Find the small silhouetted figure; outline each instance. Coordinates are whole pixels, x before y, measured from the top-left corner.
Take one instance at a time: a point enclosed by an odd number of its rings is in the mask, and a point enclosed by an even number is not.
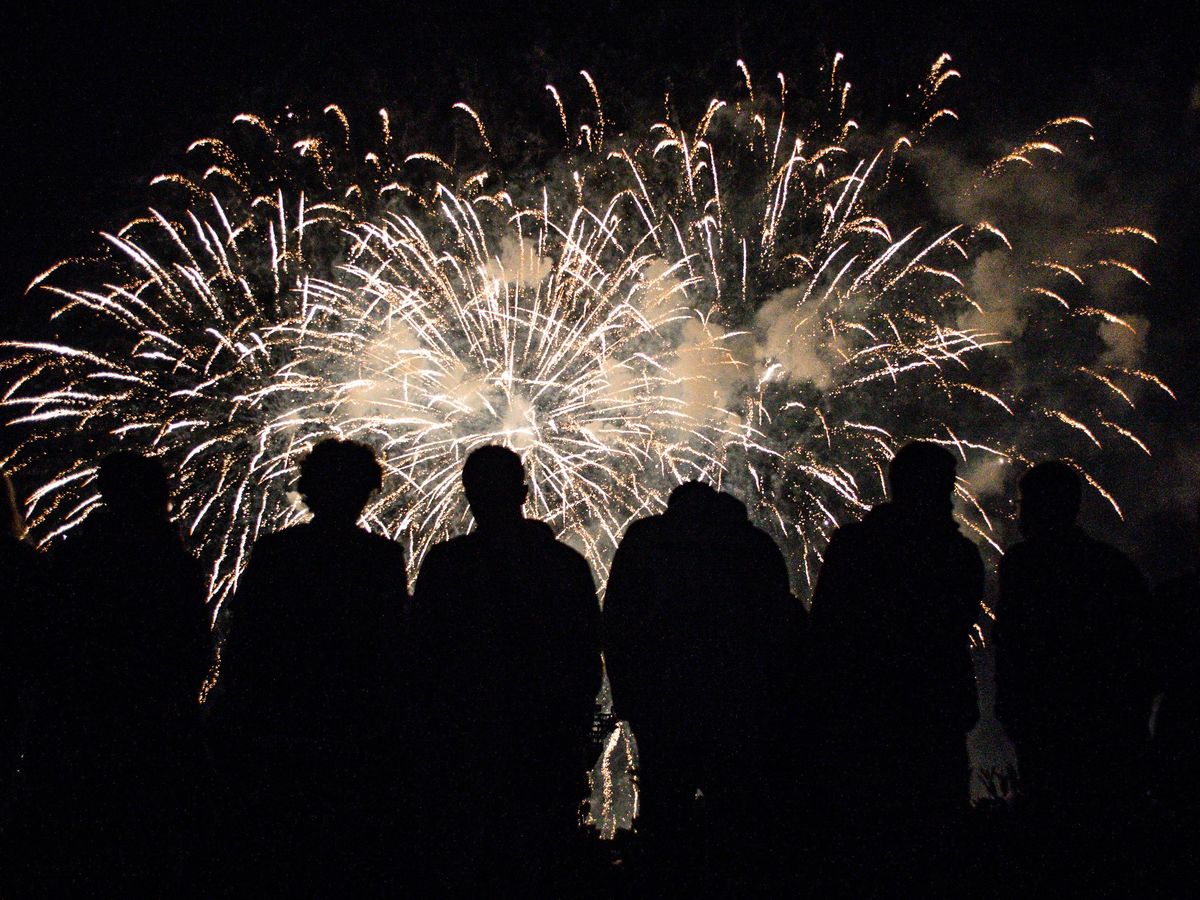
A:
[[[1025,539],[1008,549],[999,566],[1000,593],[996,615],[997,715],[1015,745],[1024,793],[1032,800],[1059,807],[1099,808],[1135,798],[1145,787],[1143,768],[1151,690],[1145,660],[1146,587],[1136,567],[1116,549],[1087,535],[1075,523],[1081,500],[1080,476],[1066,463],[1054,461],[1036,465],[1021,478],[1019,526]]]
[[[45,838],[47,880],[71,879],[75,888],[154,883],[180,892],[195,850],[201,770],[198,695],[209,664],[209,636],[204,578],[169,518],[170,490],[166,472],[159,461],[121,450],[102,460],[96,477],[102,504],[69,534],[55,553],[56,595],[35,624],[37,653],[42,656],[40,696],[29,755],[35,817]]]
[[[232,876],[235,884],[275,891],[326,891],[336,884],[379,884],[382,842],[390,839],[399,801],[397,779],[404,773],[403,754],[393,745],[400,708],[404,658],[403,623],[408,597],[405,557],[400,544],[368,532],[357,524],[371,495],[382,486],[382,469],[370,447],[354,442],[324,439],[301,462],[298,489],[313,519],[258,539],[228,609],[227,637],[220,652],[220,696],[213,701],[220,719],[223,765],[234,789],[228,812],[244,853]]]
[[[1167,580],[1155,590],[1151,610],[1151,659],[1155,690],[1161,695],[1154,717],[1153,742],[1153,788],[1157,799],[1189,820],[1200,810],[1200,655],[1195,651],[1200,639],[1200,569],[1194,547],[1188,570]],[[1193,540],[1200,539],[1199,528],[1193,535]]]
[[[839,527],[827,548],[811,607],[814,711],[822,733],[814,773],[814,788],[822,793],[828,816],[849,842],[855,836],[884,844],[864,851],[875,862],[892,849],[920,840],[965,811],[969,793],[969,770],[965,736],[978,720],[977,696],[968,637],[979,614],[984,584],[984,568],[977,547],[960,533],[951,513],[957,463],[947,450],[929,442],[913,442],[902,448],[889,464],[890,501],[874,507],[861,522]],[[924,865],[919,852],[911,864]]]
[[[594,702],[601,684],[597,599],[590,569],[582,555],[555,539],[547,524],[522,517],[528,489],[521,459],[513,451],[495,445],[478,448],[468,456],[462,473],[463,486],[476,526],[473,532],[433,546],[424,559],[414,592],[414,634],[420,649],[422,776],[426,790],[422,820],[430,829],[430,863],[434,876],[459,889],[492,885],[500,893],[547,887],[577,832],[578,810],[585,795]]]
[[[639,746],[640,830],[651,843],[651,864],[677,885],[698,863],[688,855],[704,841],[710,852],[705,868],[727,869],[739,859],[754,868],[751,849],[770,855],[768,837],[777,825],[792,827],[797,732],[796,677],[804,609],[791,595],[787,567],[775,541],[748,521],[746,507],[735,498],[694,480],[674,489],[665,512],[633,523],[624,535],[611,566],[604,607],[605,655],[617,716],[629,721]]]
[[[46,603],[46,574],[42,557],[27,540],[24,518],[8,475],[0,472],[0,614],[0,819],[7,810],[14,786],[19,757],[23,745],[29,707],[33,699],[30,692],[36,687],[31,678],[36,662],[33,652],[30,629],[39,611]]]

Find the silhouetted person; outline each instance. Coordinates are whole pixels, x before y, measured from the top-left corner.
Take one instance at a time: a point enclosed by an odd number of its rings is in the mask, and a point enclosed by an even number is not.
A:
[[[528,490],[521,459],[501,446],[484,446],[470,453],[463,468],[463,486],[476,526],[473,532],[433,546],[424,559],[414,592],[414,633],[420,647],[422,705],[421,726],[426,797],[422,821],[431,827],[431,858],[436,874],[458,889],[487,886],[500,893],[547,887],[576,834],[578,810],[586,792],[590,725],[601,678],[598,634],[598,607],[591,572],[583,556],[555,539],[549,526],[521,514]]]
[[[16,499],[12,483],[7,474],[0,473],[0,611],[0,822],[7,812],[14,788],[19,756],[24,740],[28,707],[32,701],[31,669],[37,664],[32,650],[30,629],[38,612],[46,603],[46,576],[42,557],[27,540],[24,518]]]
[[[1000,594],[996,615],[997,715],[1015,745],[1024,793],[1050,805],[1096,808],[1136,797],[1144,789],[1143,754],[1148,737],[1149,681],[1145,666],[1145,623],[1147,591],[1136,566],[1115,549],[1086,535],[1075,523],[1081,500],[1080,478],[1067,463],[1052,461],[1033,466],[1020,480],[1019,526],[1025,539],[1008,549],[1000,564]]]
[[[900,450],[889,465],[890,501],[874,507],[861,522],[839,527],[826,550],[811,608],[814,673],[811,692],[821,733],[813,786],[824,795],[825,811],[836,832],[848,842],[839,852],[856,852],[849,842],[866,839],[867,865],[915,847],[915,856],[899,864],[919,869],[927,863],[930,847],[922,842],[967,809],[970,777],[965,737],[979,717],[968,635],[979,614],[984,582],[984,568],[976,546],[961,534],[951,514],[956,467],[954,456],[936,444],[915,441]]]
[[[169,518],[169,483],[159,461],[121,450],[102,460],[96,480],[103,503],[69,534],[55,553],[57,595],[35,624],[37,651],[44,659],[40,701],[31,736],[32,827],[44,836],[44,888],[53,894],[59,879],[74,881],[74,890],[153,883],[171,892],[182,891],[195,851],[201,770],[198,694],[208,666],[209,642],[204,578]]]
[[[665,512],[631,524],[614,555],[605,597],[605,656],[617,716],[629,720],[638,743],[641,796],[639,828],[652,844],[650,864],[670,880],[691,875],[699,862],[688,855],[707,841],[705,872],[762,862],[751,850],[769,854],[768,836],[776,825],[790,823],[795,776],[796,674],[804,609],[791,595],[786,564],[772,538],[749,523],[743,503],[700,482],[686,482],[672,492]],[[703,795],[703,815],[695,798]]]
[[[1194,545],[1188,570],[1166,581],[1155,590],[1151,610],[1151,647],[1149,655],[1153,667],[1154,689],[1161,695],[1154,718],[1153,749],[1153,787],[1156,797],[1186,820],[1191,820],[1200,809],[1200,656],[1196,649],[1200,639],[1200,570],[1197,566],[1197,549]],[[1193,540],[1200,539],[1199,528],[1193,535]]]
[[[396,779],[404,774],[403,755],[395,741],[405,652],[402,620],[408,600],[405,557],[400,544],[365,531],[357,523],[372,493],[382,486],[382,469],[369,446],[327,438],[316,445],[301,464],[298,489],[313,519],[258,539],[228,609],[227,638],[221,651],[220,696],[213,701],[222,723],[224,758],[235,789],[228,814],[246,853],[232,875],[233,884],[283,892],[332,890],[334,885],[379,885],[382,850],[399,804]]]

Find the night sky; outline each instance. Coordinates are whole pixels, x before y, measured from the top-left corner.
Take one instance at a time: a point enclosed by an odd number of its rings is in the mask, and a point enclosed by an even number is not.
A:
[[[600,2],[577,6],[552,3],[339,4],[311,13],[292,5],[161,3],[154,13],[139,14],[123,4],[34,3],[6,17],[3,42],[4,160],[0,205],[5,237],[0,293],[0,334],[24,332],[44,313],[23,287],[52,261],[92,247],[96,230],[124,222],[149,201],[148,178],[176,165],[189,141],[223,128],[235,113],[339,103],[361,121],[384,105],[394,111],[402,139],[417,147],[446,148],[453,139],[447,113],[455,100],[470,102],[498,132],[537,128],[548,107],[543,87],[548,81],[580,91],[578,69],[587,68],[600,85],[609,117],[619,125],[641,120],[669,88],[684,119],[698,116],[710,96],[737,90],[736,58],[744,58],[761,83],[782,69],[797,92],[814,83],[835,50],[847,55],[841,71],[857,86],[852,106],[879,117],[919,80],[942,50],[965,76],[948,95],[981,153],[1027,134],[1053,115],[1080,114],[1092,120],[1103,169],[1090,185],[1098,201],[1134,211],[1161,243],[1143,262],[1153,287],[1143,312],[1151,321],[1147,366],[1178,390],[1179,402],[1146,398],[1139,430],[1156,452],[1153,462],[1122,456],[1105,476],[1130,513],[1124,524],[1098,505],[1087,510],[1088,522],[1135,555],[1155,580],[1182,566],[1188,511],[1200,490],[1200,379],[1195,367],[1200,185],[1200,48],[1192,13],[1134,13],[1111,19],[1098,5],[1049,4],[1035,11],[964,6],[923,11],[914,5],[728,3],[703,12],[698,4]]]

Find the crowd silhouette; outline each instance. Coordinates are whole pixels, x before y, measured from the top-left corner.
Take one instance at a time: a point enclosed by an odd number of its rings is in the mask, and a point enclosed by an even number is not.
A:
[[[0,484],[0,896],[467,896],[655,896],[714,892],[762,897],[801,891],[850,896],[966,893],[1014,896],[1049,887],[1168,894],[1195,851],[1183,836],[1198,810],[1197,565],[1151,592],[1132,561],[1077,526],[1082,484],[1074,467],[1055,460],[1032,466],[1019,481],[1019,540],[1001,556],[995,606],[996,712],[1016,751],[1018,789],[1008,803],[973,803],[966,737],[981,716],[971,649],[985,597],[985,561],[952,516],[957,459],[941,445],[919,441],[899,449],[888,468],[888,500],[832,534],[809,609],[793,594],[783,553],[736,497],[694,480],[675,487],[663,512],[631,523],[612,558],[602,608],[587,560],[523,512],[529,488],[521,457],[503,446],[480,446],[463,461],[462,485],[475,527],[428,550],[410,593],[405,548],[358,523],[384,472],[369,446],[325,439],[304,458],[296,487],[312,519],[261,538],[214,624],[204,573],[172,523],[170,478],[158,460],[119,450],[99,465],[97,508],[44,553],[31,546],[12,481]],[[639,810],[634,833],[606,853],[584,827],[596,703],[607,675],[615,712],[637,737]]]

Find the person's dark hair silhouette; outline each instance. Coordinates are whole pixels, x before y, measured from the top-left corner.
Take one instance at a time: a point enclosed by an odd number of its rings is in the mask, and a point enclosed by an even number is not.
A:
[[[954,456],[946,449],[936,444],[918,441],[908,444],[898,451],[889,466],[889,480],[891,503],[906,510],[933,517],[941,517],[950,508],[956,480],[957,465]]]
[[[201,748],[198,695],[209,663],[209,626],[204,576],[169,519],[170,484],[162,462],[130,451],[117,451],[102,460],[95,475],[101,502],[55,548],[56,600],[45,608],[39,630],[45,638],[39,652],[52,655],[56,663],[45,679],[45,702],[35,716],[28,766],[50,857],[40,858],[48,877],[77,879],[81,884],[172,884],[186,877],[185,859],[194,852],[200,795]]]
[[[688,481],[671,491],[665,513],[640,520],[629,527],[614,557],[605,597],[605,653],[616,715],[629,721],[639,748],[640,830],[653,845],[652,866],[662,877],[661,887],[696,877],[711,879],[715,869],[692,856],[709,836],[727,846],[720,854],[734,883],[744,877],[771,878],[766,868],[778,849],[771,841],[779,822],[792,822],[793,770],[791,759],[798,742],[795,674],[799,671],[799,636],[805,610],[791,595],[787,565],[771,537],[749,523],[744,503],[699,481]],[[695,799],[703,794],[704,816]]]
[[[1125,556],[1110,546],[1092,538],[1076,525],[1081,499],[1081,480],[1073,467],[1058,460],[1035,465],[1020,480],[1019,527],[1025,539],[1009,548],[1000,562],[1000,595],[996,612],[997,714],[1015,745],[1023,787],[1030,798],[1055,806],[1097,808],[1139,794],[1145,787],[1142,766],[1151,694],[1145,663],[1147,593],[1141,574]]]
[[[1081,481],[1076,471],[1066,463],[1055,460],[1038,464],[1025,473],[1019,482],[1020,498],[1018,525],[1023,535],[1040,534],[1068,529],[1075,524],[1081,506],[1082,494]]]
[[[556,539],[547,524],[522,516],[528,488],[521,458],[508,448],[492,445],[473,450],[463,468],[463,487],[476,527],[472,532],[435,545],[424,558],[414,592],[414,633],[421,652],[421,724],[414,728],[423,741],[424,821],[429,824],[428,868],[466,889],[485,878],[510,879],[509,889],[547,890],[553,879],[549,873],[567,865],[564,853],[577,829],[577,811],[586,793],[590,725],[601,679],[598,639],[598,606],[590,569],[581,555]]]
[[[383,470],[373,451],[366,445],[349,441],[326,440],[317,444],[302,463],[297,488],[315,520],[354,525],[361,515],[373,493],[382,487]]]
[[[966,811],[970,777],[965,737],[979,716],[968,636],[980,612],[984,581],[983,563],[975,545],[961,534],[952,516],[957,461],[945,448],[928,441],[903,446],[889,465],[890,501],[873,508],[861,522],[844,525],[835,532],[825,554],[811,608],[814,669],[811,688],[821,733],[813,788],[823,795],[835,832],[866,842],[868,858],[851,860],[854,865],[876,866],[889,855],[884,848],[897,848],[884,865],[923,865],[937,845],[954,833],[956,817]]]
[[[477,449],[469,455],[463,468],[462,481],[465,495],[473,517],[480,528],[488,528],[510,524],[523,518],[522,510],[528,494],[523,465],[519,456],[507,448],[496,445],[489,445]]]
[[[393,839],[400,778],[408,772],[396,741],[408,649],[402,632],[408,597],[405,555],[399,543],[370,533],[357,524],[372,493],[381,487],[383,470],[370,446],[328,438],[316,444],[301,464],[297,487],[313,519],[257,539],[228,609],[216,711],[221,721],[223,767],[232,784],[237,813],[233,829],[245,853],[243,876],[259,878],[275,892],[283,885],[330,888],[349,879],[379,878],[386,844]]]

